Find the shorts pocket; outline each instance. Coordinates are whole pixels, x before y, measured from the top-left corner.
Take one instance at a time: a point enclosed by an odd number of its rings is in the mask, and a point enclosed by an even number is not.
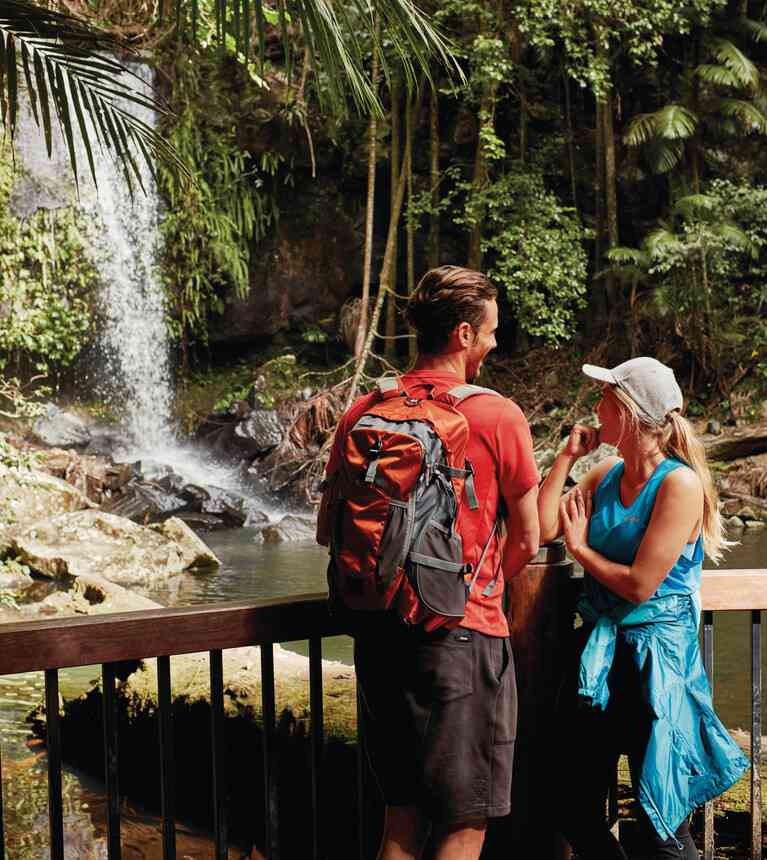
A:
[[[427,701],[446,702],[469,695],[474,691],[474,680],[475,664],[474,641],[473,632],[460,628],[419,642],[417,646],[418,651],[416,662],[419,674],[417,689],[420,696]]]

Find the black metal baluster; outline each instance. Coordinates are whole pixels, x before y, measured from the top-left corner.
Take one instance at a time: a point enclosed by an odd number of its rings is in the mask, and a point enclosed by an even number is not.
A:
[[[50,845],[51,860],[64,860],[63,820],[61,763],[62,759],[59,714],[58,670],[49,668],[45,673],[46,729],[46,737],[48,760],[48,794]]]
[[[224,739],[223,662],[221,649],[209,651],[210,663],[211,740],[212,746],[212,770],[214,817],[215,854],[216,860],[227,860],[226,809],[226,781],[224,757]]]
[[[751,816],[752,840],[751,856],[752,860],[762,860],[762,805],[761,760],[762,710],[762,659],[761,610],[751,610],[751,635],[752,655],[751,674],[752,684],[751,771]]]
[[[278,805],[276,777],[276,758],[277,754],[275,732],[275,694],[273,646],[264,644],[261,648],[262,709],[263,721],[263,755],[264,777],[265,850],[268,860],[279,860]]]
[[[713,664],[714,652],[714,619],[712,610],[703,611],[704,636],[704,664],[713,699],[714,681],[714,668]],[[714,860],[714,809],[713,802],[709,801],[704,806],[704,860]]]
[[[322,666],[322,641],[320,637],[313,637],[309,641],[310,703],[311,725],[311,777],[313,836],[313,860],[318,860],[322,856],[321,843],[321,836],[320,781],[322,764],[324,735],[323,726],[323,689]]]
[[[157,656],[158,689],[158,734],[160,750],[161,776],[161,803],[163,839],[163,860],[176,860],[175,815],[174,754],[170,664],[170,656]]]
[[[119,764],[117,703],[115,693],[115,668],[113,663],[104,663],[102,667],[102,706],[105,779],[107,794],[107,844],[109,860],[120,860],[121,853],[120,834],[120,805],[118,768]]]
[[[365,750],[364,725],[361,717],[363,706],[359,682],[357,688],[357,786],[358,808],[358,848],[359,860],[365,860],[366,854],[366,795],[365,788],[367,763]]]
[[[4,833],[4,819],[3,796],[2,770],[1,755],[0,758],[0,860],[4,860],[5,856]]]

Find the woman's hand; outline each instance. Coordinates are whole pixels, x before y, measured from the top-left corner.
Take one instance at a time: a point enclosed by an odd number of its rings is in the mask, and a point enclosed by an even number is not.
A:
[[[578,459],[594,450],[599,444],[599,428],[591,427],[579,424],[575,424],[570,433],[565,447],[562,452],[567,456],[573,459]]]
[[[562,500],[560,507],[560,513],[564,539],[568,550],[573,557],[577,558],[580,550],[588,545],[588,533],[590,517],[592,512],[592,495],[590,491],[582,492],[578,486]]]

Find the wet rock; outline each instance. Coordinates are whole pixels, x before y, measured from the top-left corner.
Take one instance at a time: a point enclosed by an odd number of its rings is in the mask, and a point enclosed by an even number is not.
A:
[[[760,520],[753,519],[745,521],[745,527],[750,530],[753,530],[767,528],[767,522]]]
[[[720,511],[723,517],[732,517],[738,514],[743,505],[741,501],[737,499],[726,499],[720,502]]]
[[[44,472],[4,466],[0,463],[0,548],[7,547],[13,535],[34,523],[64,513],[78,511],[93,506],[83,493],[64,481]]]
[[[92,431],[91,437],[85,448],[84,453],[90,455],[102,456],[111,458],[115,456],[123,449],[125,442],[124,438],[118,433],[114,431]]]
[[[163,480],[171,476],[176,476],[171,466],[152,459],[143,459],[131,464],[136,476],[146,481],[153,481],[163,485]]]
[[[161,534],[173,542],[181,549],[182,559],[187,570],[220,567],[220,561],[210,549],[192,530],[187,523],[176,517],[173,517],[160,524],[152,525],[153,530]]]
[[[149,481],[139,481],[134,479],[123,487],[119,495],[107,501],[103,506],[104,511],[141,523],[154,522],[168,517],[187,508],[188,504],[187,500],[181,496],[169,492],[157,482]]]
[[[722,434],[723,430],[720,422],[716,420],[712,420],[708,422],[706,432],[711,435],[718,436]]]
[[[54,447],[84,447],[90,442],[91,436],[90,431],[83,420],[77,416],[59,409],[54,404],[49,404],[46,409],[46,413],[33,424],[33,433],[43,444]]]
[[[191,555],[187,538],[182,545],[166,535],[102,511],[86,511],[69,514],[63,514],[30,527],[14,538],[12,546],[22,562],[41,574],[53,578],[76,577],[82,575],[99,576],[108,581],[123,584],[146,584],[180,573],[189,566]]]
[[[174,518],[181,520],[194,529],[198,531],[206,531],[224,529],[228,527],[224,521],[215,515],[192,511],[184,511],[174,515]]]
[[[248,456],[259,457],[264,456],[270,451],[279,445],[285,432],[275,410],[253,410],[248,417],[241,421],[234,427],[230,441],[233,446]]]
[[[728,530],[742,530],[745,526],[744,521],[738,516],[729,516],[725,521]]]
[[[265,525],[254,537],[255,543],[278,543],[304,541],[311,541],[315,540],[316,523],[313,517],[304,515],[288,514],[276,523]]]

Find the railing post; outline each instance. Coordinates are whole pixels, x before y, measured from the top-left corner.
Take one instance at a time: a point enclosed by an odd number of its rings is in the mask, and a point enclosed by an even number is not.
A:
[[[59,714],[58,670],[48,668],[45,672],[46,728],[46,740],[48,756],[48,792],[50,847],[51,860],[64,860],[62,789],[62,781],[61,766],[62,762],[61,733]]]
[[[265,837],[264,844],[265,854],[268,860],[279,860],[279,837],[277,783],[277,761],[276,714],[274,664],[274,653],[272,644],[260,646],[261,658],[263,744]]]
[[[711,690],[712,700],[714,692],[714,618],[712,610],[705,610],[703,614],[704,644],[704,665]],[[714,803],[710,801],[704,805],[704,860],[714,860],[714,849],[715,845],[714,834]]]
[[[214,649],[209,652],[212,771],[213,779],[214,830],[215,854],[216,860],[227,860],[226,796],[226,783],[224,729],[225,717],[223,691],[223,658],[221,649]]]
[[[761,627],[761,611],[757,609],[751,611],[751,655],[752,705],[751,750],[751,856],[752,860],[762,860],[762,801],[761,768],[762,712],[762,650]]]
[[[517,678],[519,711],[512,791],[511,816],[497,822],[488,834],[488,857],[534,857],[538,860],[559,860],[570,854],[552,826],[550,809],[543,800],[550,792],[550,781],[554,775],[549,771],[555,700],[573,622],[574,585],[572,579],[573,563],[566,559],[564,543],[556,542],[542,547],[535,559],[508,584],[508,613]]]
[[[158,693],[158,734],[160,750],[161,776],[161,805],[163,836],[163,860],[176,860],[175,815],[175,776],[174,759],[170,656],[157,656]]]

